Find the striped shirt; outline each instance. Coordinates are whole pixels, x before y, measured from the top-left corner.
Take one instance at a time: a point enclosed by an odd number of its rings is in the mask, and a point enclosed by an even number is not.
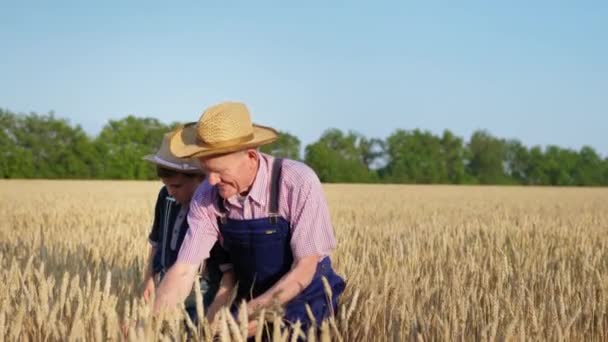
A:
[[[283,163],[280,185],[279,204],[279,214],[289,222],[292,234],[290,242],[295,261],[309,255],[328,256],[335,247],[336,243],[330,219],[329,211],[319,179],[312,169],[301,162],[285,159]],[[204,181],[197,189],[191,201],[187,219],[190,227],[186,234],[178,256],[178,261],[190,264],[199,264],[208,257],[213,244],[218,240],[222,241],[217,222],[219,211],[217,204],[217,188]],[[271,169],[274,157],[259,152],[259,166],[255,180],[247,196],[241,198],[237,195],[224,201],[230,219],[243,220],[263,218],[268,217],[270,191]]]

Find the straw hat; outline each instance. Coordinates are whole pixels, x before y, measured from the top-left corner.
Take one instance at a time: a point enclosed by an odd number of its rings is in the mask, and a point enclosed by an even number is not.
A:
[[[189,159],[181,159],[172,154],[169,147],[172,133],[165,133],[161,145],[157,152],[154,154],[144,156],[143,159],[168,169],[184,173],[202,174],[203,172],[198,161]]]
[[[253,124],[247,107],[243,103],[225,102],[208,108],[202,115],[198,122],[192,122],[173,132],[170,143],[170,149],[173,154],[181,158],[208,157],[237,151],[249,148],[254,148],[275,141],[278,137],[277,131],[268,127]]]

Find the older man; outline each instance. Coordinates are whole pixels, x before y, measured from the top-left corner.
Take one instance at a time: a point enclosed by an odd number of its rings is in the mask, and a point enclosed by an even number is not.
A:
[[[199,186],[191,202],[188,218],[190,226],[175,264],[168,272],[160,286],[155,307],[171,306],[183,299],[191,285],[198,265],[207,258],[215,242],[219,240],[230,256],[238,282],[237,300],[247,300],[249,310],[271,305],[275,300],[285,306],[285,319],[293,323],[299,320],[305,326],[311,323],[306,311],[307,303],[318,323],[337,309],[338,296],[344,291],[345,283],[332,269],[329,255],[336,245],[328,209],[320,181],[312,169],[300,162],[277,158],[258,152],[257,147],[273,142],[277,137],[277,132],[271,128],[253,124],[245,104],[228,102],[207,108],[197,123],[191,123],[174,132],[170,146],[172,153],[183,158],[198,158],[209,180]],[[328,302],[321,277],[326,278],[332,290],[333,296]]]

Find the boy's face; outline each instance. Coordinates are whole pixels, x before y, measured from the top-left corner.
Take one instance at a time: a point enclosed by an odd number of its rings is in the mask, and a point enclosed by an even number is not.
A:
[[[174,197],[177,202],[183,205],[189,203],[196,189],[202,180],[201,177],[193,176],[195,177],[189,177],[182,174],[177,174],[170,177],[165,177],[161,178],[161,180],[167,188],[169,194]]]

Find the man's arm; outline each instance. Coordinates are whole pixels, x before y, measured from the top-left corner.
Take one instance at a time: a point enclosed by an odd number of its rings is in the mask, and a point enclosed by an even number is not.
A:
[[[172,310],[176,308],[177,304],[183,302],[191,291],[198,268],[197,264],[191,264],[177,261],[167,272],[159,285],[154,306],[154,312],[157,313],[161,310]]]
[[[284,304],[294,298],[306,288],[311,282],[315,273],[317,265],[321,258],[318,256],[308,256],[302,258],[295,262],[293,268],[286,274],[273,286],[261,295],[255,298],[248,303],[248,311],[250,312],[259,307],[270,305],[276,299],[279,304]]]
[[[292,235],[290,243],[292,252],[295,260],[290,271],[285,275],[270,289],[250,302],[250,308],[257,306],[270,304],[275,296],[281,305],[288,302],[300,293],[310,284],[315,273],[318,262],[324,257],[329,255],[336,244],[328,208],[320,181],[312,169],[306,167],[299,170],[297,180],[298,186],[290,189],[291,193],[289,205],[290,209],[290,220]]]

